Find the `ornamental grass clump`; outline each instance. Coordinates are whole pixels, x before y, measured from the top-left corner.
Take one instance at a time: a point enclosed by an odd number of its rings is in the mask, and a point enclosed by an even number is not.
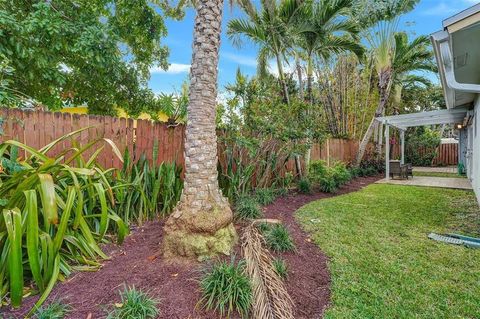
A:
[[[270,204],[275,200],[275,193],[273,189],[271,188],[259,188],[255,190],[255,198],[258,203],[263,206]]]
[[[43,306],[38,309],[33,317],[35,319],[61,319],[66,318],[66,316],[70,310],[69,306],[64,304],[59,301],[54,301],[47,306]]]
[[[312,185],[310,179],[306,178],[303,178],[299,180],[297,186],[299,192],[305,194],[310,194],[312,191]]]
[[[286,260],[284,260],[280,258],[275,258],[272,263],[274,268],[277,273],[282,279],[286,279],[288,275],[288,267],[285,261]]]
[[[116,303],[113,310],[109,312],[107,319],[152,319],[158,317],[159,311],[157,307],[159,302],[151,297],[146,293],[136,289],[135,287],[128,287],[126,285],[120,293],[121,300],[120,303]]]
[[[238,197],[235,203],[234,212],[236,219],[253,219],[258,218],[262,216],[262,212],[259,205],[254,197],[247,195],[243,195]]]
[[[263,223],[259,228],[263,235],[266,243],[269,248],[273,251],[279,253],[289,251],[293,251],[295,248],[294,242],[285,226],[281,224],[271,224]]]
[[[205,270],[200,282],[200,288],[202,293],[202,297],[198,304],[208,310],[213,310],[219,313],[221,317],[225,317],[230,318],[231,315],[236,312],[243,318],[247,317],[249,312],[252,300],[252,290],[249,278],[245,272],[245,263],[243,260],[236,263],[233,258],[230,262],[222,261],[216,262]]]

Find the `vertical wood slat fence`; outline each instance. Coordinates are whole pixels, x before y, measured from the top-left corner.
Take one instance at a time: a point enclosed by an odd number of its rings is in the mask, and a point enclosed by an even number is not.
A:
[[[0,142],[11,139],[16,140],[36,149],[40,148],[52,141],[66,134],[86,127],[90,127],[77,135],[75,139],[82,146],[95,139],[108,138],[115,143],[121,152],[128,148],[129,153],[135,161],[144,155],[151,163],[154,145],[158,146],[158,155],[156,159],[157,164],[164,162],[175,162],[180,165],[184,166],[184,127],[180,125],[175,127],[168,127],[163,123],[155,123],[149,120],[136,120],[106,116],[86,115],[53,112],[35,111],[24,111],[17,109],[0,108]],[[342,139],[329,139],[325,143],[312,145],[311,160],[339,161],[352,162],[358,149],[358,141]],[[108,144],[102,142],[104,147],[98,158],[99,164],[106,168],[114,167],[121,168],[122,163],[114,154]],[[72,146],[72,140],[66,140],[50,150],[49,155],[55,155]],[[295,165],[293,159],[286,164],[286,170],[295,171]],[[89,152],[85,152],[85,158],[90,157],[96,148],[92,148]],[[20,154],[24,157],[28,155],[24,151]],[[220,152],[223,147],[219,145]],[[155,140],[159,141],[155,145]]]
[[[62,136],[71,132],[86,127],[90,128],[77,135],[76,140],[80,145],[84,145],[93,140],[105,137],[111,139],[122,152],[127,148],[134,161],[139,159],[143,154],[149,161],[153,161],[153,151],[154,145],[158,146],[157,164],[164,162],[175,162],[179,165],[184,165],[184,127],[180,125],[175,127],[169,127],[163,123],[157,123],[147,120],[136,120],[106,116],[84,115],[65,113],[37,111],[24,111],[17,109],[0,108],[0,142],[11,139],[15,140],[37,149]],[[311,155],[311,160],[324,160],[328,162],[339,161],[349,163],[354,160],[359,144],[357,140],[339,139],[331,138],[321,144],[313,144]],[[456,165],[458,161],[458,144],[442,144],[437,151],[437,157],[432,161],[436,165]],[[113,153],[109,144],[103,143],[104,149],[99,156],[98,163],[106,168],[114,167],[121,168],[122,163]],[[66,140],[49,151],[49,155],[55,155],[72,146],[72,140]],[[287,161],[285,170],[295,172],[294,159]],[[93,149],[85,154],[85,159],[92,155]],[[26,157],[25,151],[20,155]],[[394,153],[400,152],[394,148]],[[223,150],[220,144],[219,151]],[[159,141],[155,144],[155,140]]]
[[[433,159],[431,165],[434,166],[447,166],[458,165],[458,143],[450,143],[446,144],[441,144],[435,149],[436,155]],[[392,158],[399,159],[400,157],[400,145],[395,144],[392,150]],[[420,147],[416,150],[419,155],[424,155],[431,152],[431,149],[427,149],[426,147]]]

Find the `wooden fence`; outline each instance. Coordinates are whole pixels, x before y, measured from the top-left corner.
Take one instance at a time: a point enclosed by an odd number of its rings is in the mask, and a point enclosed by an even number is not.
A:
[[[52,141],[66,134],[85,127],[90,127],[78,135],[76,140],[81,146],[96,139],[107,138],[111,139],[122,152],[127,148],[133,159],[138,160],[143,154],[150,162],[156,159],[157,163],[174,161],[180,165],[184,165],[184,127],[180,125],[175,127],[168,127],[163,123],[155,123],[149,120],[136,120],[106,116],[84,115],[65,113],[56,113],[40,111],[24,111],[17,109],[10,109],[0,108],[0,142],[11,139],[16,140],[36,149],[40,148]],[[321,145],[317,143],[312,147],[311,160],[341,161],[352,162],[358,149],[358,141],[342,139],[330,139]],[[99,142],[104,144],[104,149],[98,157],[98,163],[106,168],[110,167],[121,168],[121,161],[114,154],[107,143]],[[72,140],[66,140],[50,151],[49,155],[55,155],[72,146]],[[294,171],[295,167],[293,159],[286,164],[286,169]],[[158,146],[157,158],[153,159],[153,152],[154,145]],[[86,157],[91,155],[92,151],[86,153]],[[23,157],[27,156],[23,153]]]
[[[431,162],[431,166],[445,166],[458,165],[458,143],[449,143],[447,144],[441,144],[435,149],[436,155]],[[400,159],[400,145],[395,144],[392,151],[392,158],[396,159]],[[421,156],[425,154],[432,152],[432,149],[428,149],[425,147],[420,147],[415,151]]]
[[[122,152],[127,148],[134,161],[139,159],[143,154],[150,161],[156,160],[157,163],[166,162],[175,162],[180,165],[184,166],[184,129],[182,125],[170,127],[163,123],[156,123],[149,120],[136,120],[106,116],[84,115],[65,113],[58,113],[39,111],[24,111],[17,109],[10,109],[0,108],[0,142],[10,139],[16,140],[37,149],[66,134],[85,127],[90,127],[78,135],[76,140],[81,146],[96,139],[107,138],[111,139]],[[311,160],[340,161],[347,163],[353,162],[358,149],[359,142],[355,140],[331,138],[321,144],[314,144],[312,148]],[[458,144],[441,144],[437,150],[437,155],[432,162],[432,165],[458,165]],[[111,167],[120,168],[122,163],[114,154],[107,143],[103,143],[104,149],[99,156],[98,160],[99,164],[107,168]],[[49,155],[55,155],[72,146],[72,140],[66,140],[49,151]],[[291,159],[286,165],[286,170],[295,171],[295,166]],[[395,145],[393,149],[393,158],[398,157],[400,152],[399,145]],[[154,145],[158,146],[157,158],[153,159],[153,152]],[[93,151],[88,151],[86,157],[90,156]],[[417,152],[427,152],[421,149]]]

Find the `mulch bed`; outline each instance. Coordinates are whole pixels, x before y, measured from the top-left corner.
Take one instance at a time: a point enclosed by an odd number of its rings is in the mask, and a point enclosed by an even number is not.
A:
[[[112,259],[105,262],[102,268],[96,272],[79,272],[73,275],[66,281],[57,285],[48,300],[60,299],[72,308],[67,318],[91,319],[104,318],[107,310],[115,302],[119,302],[118,290],[123,288],[125,284],[141,289],[160,301],[161,319],[218,318],[216,314],[199,309],[196,304],[200,297],[197,281],[203,265],[194,262],[179,264],[168,263],[160,258],[150,258],[158,252],[162,237],[163,221],[152,221],[132,232],[121,246],[109,245],[104,249]],[[295,303],[295,318],[304,319],[321,318],[330,298],[330,278],[327,266],[327,258],[311,240],[295,221],[294,212],[302,206],[311,201],[356,191],[380,178],[368,177],[354,180],[339,190],[336,194],[316,193],[306,195],[302,194],[291,194],[281,198],[264,208],[265,217],[279,219],[287,226],[297,248],[295,252],[280,254],[287,262],[289,271],[286,283],[288,291]],[[3,309],[5,318],[22,318],[35,302],[36,297],[24,299],[24,307],[14,311]]]

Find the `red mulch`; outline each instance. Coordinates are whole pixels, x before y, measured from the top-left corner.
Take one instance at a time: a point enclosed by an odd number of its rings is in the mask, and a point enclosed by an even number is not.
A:
[[[202,265],[198,263],[171,264],[159,258],[151,260],[151,256],[157,254],[162,238],[163,221],[152,221],[132,232],[121,246],[110,245],[105,248],[111,259],[105,262],[101,270],[94,272],[79,272],[73,275],[66,281],[57,285],[48,300],[60,299],[65,303],[70,305],[72,309],[67,318],[91,319],[104,318],[107,310],[115,302],[119,302],[118,290],[123,288],[124,284],[132,285],[148,293],[160,301],[161,319],[218,318],[216,314],[196,309],[196,304],[200,297],[197,282]],[[286,260],[289,270],[287,288],[296,305],[295,318],[308,319],[321,318],[330,298],[330,278],[327,266],[327,257],[309,240],[308,236],[295,221],[294,212],[310,201],[355,191],[377,180],[377,177],[357,178],[341,189],[336,194],[316,193],[307,195],[301,194],[291,194],[279,199],[264,208],[266,217],[280,219],[288,228],[296,244],[296,252],[280,254]],[[35,301],[35,297],[25,299],[23,307],[14,311],[3,309],[5,317],[22,318]]]

